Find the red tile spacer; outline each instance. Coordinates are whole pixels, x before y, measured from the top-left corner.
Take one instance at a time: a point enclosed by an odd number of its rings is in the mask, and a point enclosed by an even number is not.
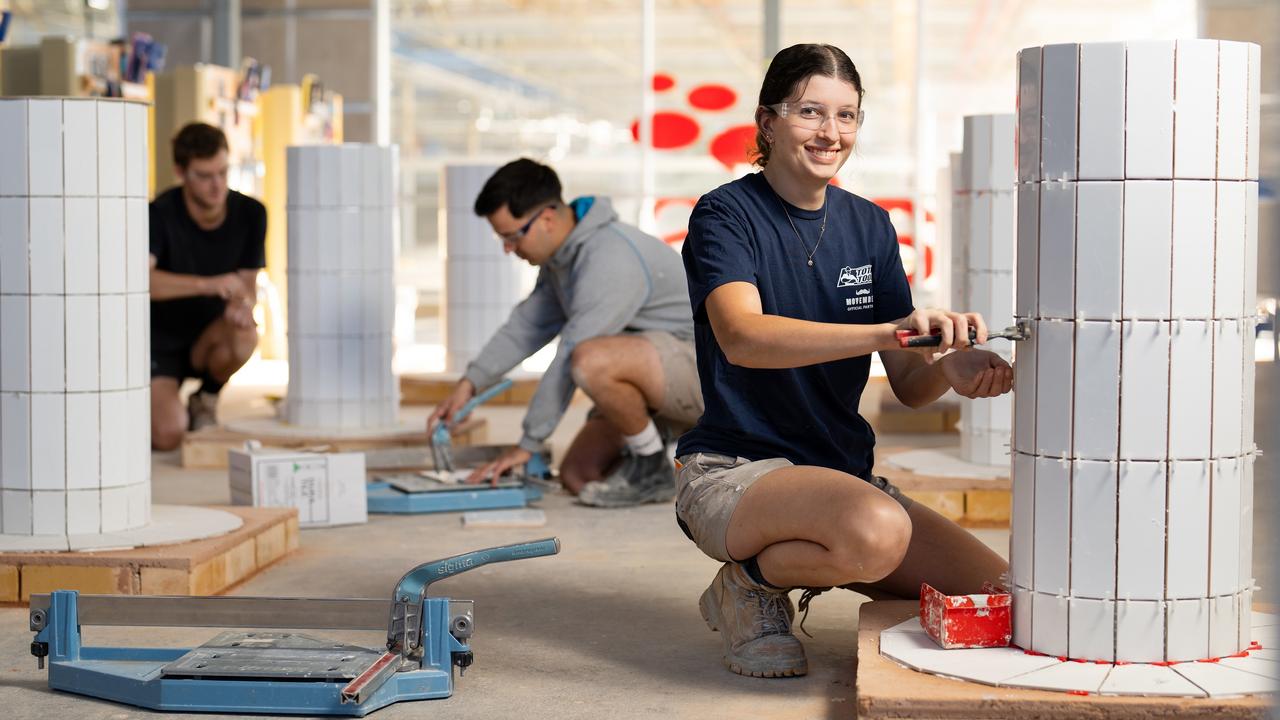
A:
[[[1083,696],[1087,696],[1090,694],[1088,691],[1078,690],[1071,690],[1066,692],[1068,695]]]

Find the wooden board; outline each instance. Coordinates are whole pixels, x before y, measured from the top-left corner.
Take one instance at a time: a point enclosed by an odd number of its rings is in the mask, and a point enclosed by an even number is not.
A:
[[[923,408],[913,409],[902,404],[890,390],[881,393],[878,413],[868,418],[877,434],[894,433],[956,433],[960,414],[959,403],[944,401],[935,402]]]
[[[447,374],[434,374],[430,375],[401,375],[400,380],[400,400],[403,405],[435,405],[446,398],[459,380],[459,376]],[[512,387],[486,401],[486,405],[527,405],[531,400],[540,380],[536,377],[528,378],[514,379]]]
[[[313,449],[334,452],[355,451],[424,445],[427,441],[425,423],[422,432],[395,432],[384,435],[359,437],[279,435],[240,432],[219,426],[205,429],[185,435],[181,448],[181,466],[190,469],[223,469],[227,467],[227,452],[232,449],[241,449],[247,440],[257,440],[265,447],[289,449]],[[487,419],[473,415],[453,428],[452,437],[454,446],[464,446],[482,443],[486,439]]]
[[[32,593],[43,593],[58,589],[72,589],[94,594],[207,595],[217,594],[248,578],[298,548],[298,521],[296,508],[261,508],[238,506],[220,506],[216,508],[239,516],[245,523],[236,530],[221,536],[182,543],[111,551],[48,553],[0,553],[0,602],[26,602]]]
[[[879,654],[880,632],[920,612],[917,601],[876,601],[863,604],[860,609],[856,671],[857,717],[861,719],[973,720],[1019,718],[1042,720],[1118,720],[1123,718],[1200,718],[1262,720],[1269,717],[1267,698],[1256,696],[1238,698],[1168,698],[1080,696],[1057,692],[1003,688],[940,677],[907,669]]]
[[[1011,480],[1007,478],[986,479],[928,476],[895,467],[886,462],[877,461],[874,472],[886,478],[914,500],[932,509],[963,526],[970,527],[1009,527],[1011,514]],[[877,458],[886,458],[910,448],[888,446],[876,448]]]

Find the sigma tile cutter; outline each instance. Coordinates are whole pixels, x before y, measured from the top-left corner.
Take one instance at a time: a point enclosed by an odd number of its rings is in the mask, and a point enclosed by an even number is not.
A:
[[[167,597],[120,595],[81,595],[74,590],[31,595],[29,626],[36,634],[30,650],[43,670],[47,658],[50,688],[161,711],[362,716],[395,702],[449,697],[454,689],[454,666],[463,671],[474,661],[470,643],[474,628],[473,601],[427,596],[431,583],[487,564],[557,554],[561,548],[557,537],[475,551],[418,565],[399,579],[389,599],[214,597]],[[80,630],[83,625],[254,628],[252,632],[226,631],[196,649],[85,646]],[[385,648],[368,648],[292,632],[278,632],[285,629],[385,630]]]

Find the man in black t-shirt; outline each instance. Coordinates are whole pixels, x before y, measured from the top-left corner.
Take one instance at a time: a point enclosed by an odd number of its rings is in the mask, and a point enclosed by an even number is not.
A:
[[[158,195],[150,204],[151,382],[152,448],[163,450],[176,448],[185,432],[216,423],[217,393],[234,372],[246,363],[257,345],[258,335],[252,312],[256,296],[256,274],[265,264],[266,209],[260,202],[228,188],[228,144],[221,130],[201,122],[184,126],[173,140],[174,170],[183,183]],[[185,415],[179,396],[179,386],[186,377],[200,378],[202,385],[190,398]]]

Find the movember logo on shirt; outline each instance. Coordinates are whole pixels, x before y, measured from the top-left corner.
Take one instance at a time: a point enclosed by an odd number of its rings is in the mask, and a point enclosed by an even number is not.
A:
[[[855,268],[846,266],[841,269],[836,288],[855,286],[872,284],[872,265],[868,264]]]

